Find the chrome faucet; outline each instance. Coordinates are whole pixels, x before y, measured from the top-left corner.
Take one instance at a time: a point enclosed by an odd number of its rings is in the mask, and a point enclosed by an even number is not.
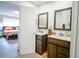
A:
[[[39,28],[39,32],[43,33],[44,32],[40,29]]]
[[[64,36],[70,37],[72,35],[66,31],[66,35]]]

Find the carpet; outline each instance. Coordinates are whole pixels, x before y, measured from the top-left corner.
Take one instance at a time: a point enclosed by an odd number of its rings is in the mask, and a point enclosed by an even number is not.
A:
[[[15,40],[7,40],[9,44],[16,44],[17,42],[16,38]]]

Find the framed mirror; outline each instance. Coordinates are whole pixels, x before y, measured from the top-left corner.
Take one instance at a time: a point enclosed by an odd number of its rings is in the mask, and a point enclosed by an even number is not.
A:
[[[57,30],[71,30],[71,24],[72,12],[72,8],[71,7],[69,8],[58,10],[55,11],[54,26],[54,29]]]
[[[41,29],[47,29],[48,27],[48,12],[44,13],[38,14],[38,28]]]

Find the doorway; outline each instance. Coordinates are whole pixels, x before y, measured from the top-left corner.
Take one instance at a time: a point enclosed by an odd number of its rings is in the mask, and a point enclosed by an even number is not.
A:
[[[0,58],[9,58],[7,57],[11,58],[14,57],[12,58],[17,57],[19,56],[18,51],[18,40],[19,26],[19,8],[16,6],[12,4],[5,2],[0,2]]]

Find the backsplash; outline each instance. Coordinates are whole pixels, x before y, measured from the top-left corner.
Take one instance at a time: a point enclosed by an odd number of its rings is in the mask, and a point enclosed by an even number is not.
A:
[[[38,32],[47,33],[48,33],[48,29],[37,29],[36,31]]]
[[[71,37],[71,31],[67,31],[57,30],[52,30],[54,36],[55,35],[64,36]],[[48,29],[37,29],[37,32],[39,32],[39,30],[44,33],[48,33]]]
[[[57,34],[56,35],[64,36],[71,37],[71,31],[63,31],[55,30],[53,31]]]

